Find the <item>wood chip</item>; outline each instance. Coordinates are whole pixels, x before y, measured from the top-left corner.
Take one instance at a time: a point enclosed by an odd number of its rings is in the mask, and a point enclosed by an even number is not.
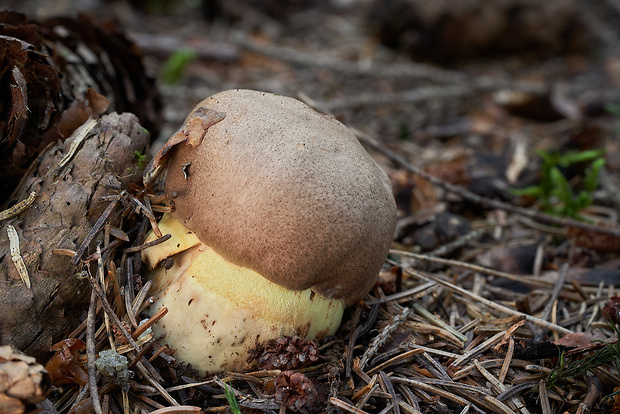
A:
[[[14,226],[9,224],[7,227],[7,231],[10,245],[11,258],[15,266],[22,281],[30,290],[31,284],[28,272],[25,264],[20,252],[20,243],[18,234]]]

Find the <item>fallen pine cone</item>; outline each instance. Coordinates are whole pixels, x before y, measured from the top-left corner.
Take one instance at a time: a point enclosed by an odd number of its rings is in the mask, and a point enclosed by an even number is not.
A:
[[[88,122],[68,139],[43,154],[37,168],[23,180],[16,193],[19,200],[32,202],[20,214],[0,222],[0,330],[0,341],[10,344],[43,362],[49,358],[52,345],[66,338],[83,320],[90,294],[89,281],[79,277],[82,267],[76,265],[83,256],[93,253],[98,242],[104,239],[101,233],[87,239],[93,226],[113,201],[102,197],[118,196],[121,192],[141,183],[142,173],[139,154],[145,154],[150,135],[138,122],[134,114],[113,114]],[[106,220],[111,227],[119,226],[119,214],[111,214]],[[71,256],[76,252],[80,253],[75,261]],[[133,225],[125,220],[123,225]]]
[[[34,410],[33,405],[39,403],[45,399],[51,383],[49,376],[43,367],[33,358],[25,355],[15,350],[9,346],[0,346],[0,413],[7,414],[20,414]]]
[[[153,79],[145,75],[145,69],[141,61],[142,56],[131,42],[111,24],[99,24],[86,14],[75,17],[60,17],[40,22],[31,21],[23,14],[5,11],[0,13],[0,110],[0,205],[7,200],[33,160],[51,143],[66,139],[90,117],[96,118],[108,111],[135,113],[142,125],[155,135],[161,120],[159,113],[161,104]]]
[[[315,343],[298,336],[292,337],[281,337],[266,346],[258,359],[259,363],[263,369],[278,369],[289,370],[304,367],[314,362],[318,361],[318,350]]]
[[[318,393],[311,380],[302,373],[290,371],[284,371],[276,377],[275,382],[276,394],[275,398],[278,403],[282,404],[292,411],[302,413],[310,413],[316,410],[318,402]]]

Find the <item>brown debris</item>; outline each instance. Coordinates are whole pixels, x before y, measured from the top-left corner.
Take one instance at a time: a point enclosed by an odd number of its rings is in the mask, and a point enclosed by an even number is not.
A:
[[[535,360],[559,357],[562,352],[576,348],[557,344],[550,341],[537,341],[525,338],[514,337],[514,346],[513,357],[517,359],[532,361]],[[501,345],[498,349],[499,355],[505,355],[508,348],[508,343]]]
[[[49,349],[55,353],[51,359],[45,364],[45,369],[49,372],[53,385],[57,386],[72,383],[80,385],[86,385],[88,381],[85,365],[80,362],[80,352],[86,350],[86,345],[82,340],[75,338],[69,338],[55,344]]]
[[[62,107],[61,85],[57,70],[49,60],[46,53],[40,53],[45,49],[44,40],[37,31],[36,25],[28,22],[25,16],[16,13],[2,12],[0,16],[0,54],[0,61],[4,62],[0,70],[0,78],[4,80],[0,86],[3,108],[11,108],[3,113],[0,122],[0,147],[2,151],[0,158],[0,197],[4,200],[21,177],[30,162],[50,141],[42,141],[43,133],[58,121]]]
[[[193,145],[197,145],[201,142],[208,129],[224,119],[226,114],[207,108],[200,108],[189,115],[182,127],[173,135],[155,155],[145,170],[144,179],[144,184],[146,188],[158,177],[162,170],[167,164],[171,153],[177,145],[187,142]],[[199,133],[194,132],[199,130]]]
[[[617,388],[614,388],[613,406],[611,409],[610,413],[612,414],[616,414],[620,413],[620,387],[615,387]]]
[[[568,235],[574,242],[576,246],[584,247],[603,252],[613,252],[620,251],[620,237],[593,232],[586,229],[581,229],[570,226],[568,228]]]
[[[602,250],[620,235],[616,215],[610,214],[611,227],[548,216],[510,198],[510,185],[535,185],[540,168],[534,157],[536,150],[606,148],[606,178],[594,193],[595,203],[617,212],[619,203],[617,117],[606,115],[607,104],[618,101],[617,78],[608,83],[618,46],[616,2],[580,2],[579,17],[594,18],[594,29],[611,38],[595,60],[559,54],[536,62],[528,52],[503,55],[498,60],[458,61],[451,67],[413,63],[385,48],[375,49],[377,39],[364,32],[363,24],[350,31],[352,19],[369,1],[329,1],[350,6],[345,15],[312,8],[280,19],[264,21],[260,10],[254,9],[251,23],[238,22],[234,29],[243,37],[234,40],[240,60],[192,62],[185,84],[166,88],[171,110],[166,116],[171,131],[178,127],[188,107],[223,85],[239,85],[290,95],[305,92],[356,130],[357,135],[398,182],[403,230],[425,225],[441,212],[456,215],[472,225],[469,233],[456,232],[455,241],[420,256],[420,244],[399,238],[388,261],[396,273],[347,313],[344,324],[335,337],[319,346],[321,359],[301,369],[320,394],[319,412],[382,413],[474,413],[620,412],[620,397],[609,397],[620,380],[613,363],[591,370],[598,383],[588,374],[559,379],[554,387],[549,384],[563,354],[567,365],[584,359],[605,348],[598,339],[615,345],[615,336],[603,311],[605,303],[618,294],[618,251]],[[118,275],[106,274],[99,293],[107,304],[109,331],[99,302],[94,340],[98,351],[114,346],[136,366],[127,396],[114,385],[111,393],[101,377],[97,383],[103,412],[178,412],[174,403],[201,408],[205,413],[230,410],[218,378],[188,379],[189,372],[149,339],[136,339],[140,351],[125,343],[125,331],[134,336],[147,300],[139,293],[141,266],[135,251],[144,247],[143,233],[149,221],[140,213],[144,225],[137,230],[130,219],[118,224],[131,240],[126,244],[106,243],[107,223],[93,240],[102,242],[105,267],[114,262]],[[256,372],[224,374],[243,412],[291,412],[281,391],[278,403],[275,386],[280,369],[264,369]],[[176,42],[184,46],[193,42],[199,55],[202,43],[232,45],[218,40],[218,28],[184,15],[191,39]],[[66,384],[49,398],[62,414],[72,408],[65,400],[80,395],[78,385]],[[531,21],[544,20],[531,35],[546,36],[566,22],[560,14],[545,19],[542,13],[532,15]],[[416,2],[456,16],[461,9],[486,1],[439,2]],[[542,9],[569,3],[564,0],[550,4],[527,0],[494,1],[490,11],[515,3]],[[148,28],[149,21],[165,25],[166,19],[140,15],[133,31],[155,35],[162,30]],[[471,40],[470,34],[497,27],[471,24],[448,40],[454,44]],[[110,217],[138,215],[136,205],[121,197]],[[508,181],[509,163],[515,159],[517,142],[525,149],[526,160]],[[80,263],[93,268],[98,257],[90,244]],[[572,226],[600,242],[582,245],[580,234],[566,234]],[[522,42],[529,38],[515,31],[497,42]],[[93,400],[76,401],[72,412],[89,411]],[[151,194],[155,216],[170,206],[157,206],[163,194]],[[419,178],[430,173],[453,186]],[[148,207],[140,188],[130,187],[132,193]],[[489,18],[481,13],[462,20],[469,23]],[[112,308],[121,320],[122,331],[109,316]],[[603,130],[594,137],[586,126],[594,124]],[[556,85],[569,85],[566,95],[557,95]],[[412,310],[397,324],[392,324],[405,308]],[[499,102],[496,98],[509,92],[512,102]],[[73,248],[62,251],[70,255],[84,239],[81,235]],[[208,36],[190,29],[207,26]],[[569,266],[565,279],[555,270]],[[570,181],[579,187],[581,171]],[[74,336],[84,339],[86,335],[76,328]],[[328,397],[323,399],[322,387],[329,388]],[[14,199],[24,200],[28,194],[22,193]],[[442,30],[455,23],[449,18]],[[113,287],[118,276],[120,288]]]
[[[588,389],[586,395],[584,399],[579,405],[576,414],[587,414],[591,412],[591,411],[599,400],[602,392],[602,387],[601,380],[596,376],[591,373],[587,373],[586,378]]]
[[[620,324],[620,296],[612,296],[609,300],[604,306],[602,310],[603,317],[610,322],[614,324]]]

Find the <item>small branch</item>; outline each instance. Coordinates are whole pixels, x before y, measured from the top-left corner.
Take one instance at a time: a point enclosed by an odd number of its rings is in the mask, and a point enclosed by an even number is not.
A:
[[[65,165],[71,161],[84,141],[90,134],[91,130],[97,125],[98,121],[90,118],[73,133],[76,135],[69,149],[65,155],[60,161],[52,172],[52,176],[57,176],[59,172],[63,169]]]
[[[151,412],[151,414],[185,414],[200,413],[202,408],[195,406],[173,406],[171,407],[167,407],[161,408]]]
[[[149,55],[154,55],[167,57],[182,49],[189,49],[193,51],[198,59],[213,60],[224,62],[235,62],[239,60],[240,56],[239,52],[236,47],[223,42],[217,42],[204,37],[200,42],[192,42],[188,40],[181,40],[176,36],[164,34],[144,33],[131,33],[129,37],[143,50]]]
[[[388,394],[392,395],[392,406],[393,404],[392,412],[395,414],[400,414],[399,399],[397,394],[394,388],[392,383],[387,375],[384,371],[379,371],[380,380]]]
[[[561,267],[558,274],[558,278],[554,287],[552,294],[547,303],[547,304],[540,315],[540,319],[547,320],[552,311],[554,304],[557,300],[561,291],[563,288],[567,273],[569,268],[568,263],[564,263]]]
[[[162,237],[162,234],[157,224],[157,221],[150,207],[150,203],[148,197],[145,198],[145,203],[140,202],[135,196],[129,194],[129,198],[136,206],[139,212],[140,211],[148,218],[153,230],[155,234],[158,238]]]
[[[422,254],[400,250],[391,249],[389,254],[408,257],[421,261],[437,264],[449,267],[455,267],[464,269],[517,282],[542,287],[551,287],[554,283],[538,278],[529,276],[512,274],[499,271],[482,266],[452,259],[448,259],[429,256],[431,255]]]
[[[487,232],[487,228],[483,228],[471,231],[463,236],[458,238],[455,240],[442,245],[432,251],[428,252],[428,256],[435,257],[440,257],[445,256],[467,245],[472,241],[478,239],[482,236]]]
[[[578,408],[575,414],[588,414],[592,409],[595,405],[598,400],[602,390],[601,380],[596,376],[589,372],[586,375],[586,379],[588,386],[587,392],[584,400],[580,403]]]
[[[233,40],[236,44],[246,50],[268,56],[284,62],[304,67],[317,67],[345,74],[362,76],[366,75],[384,78],[404,77],[426,79],[444,83],[464,83],[470,80],[468,76],[459,72],[446,70],[433,66],[421,64],[415,64],[395,65],[379,67],[364,65],[358,63],[327,57],[323,54],[304,53],[293,49],[270,45],[259,44],[251,41],[241,34],[237,34]]]
[[[164,307],[159,310],[158,312],[137,328],[132,335],[133,338],[137,340],[142,334],[152,326],[166,315],[168,311],[168,309]]]
[[[368,376],[372,376],[378,372],[383,370],[391,366],[402,362],[414,356],[421,354],[425,352],[425,350],[421,348],[418,348],[406,351],[376,366],[371,369],[366,373]]]
[[[102,414],[102,410],[97,385],[97,380],[95,362],[96,358],[95,353],[95,330],[96,308],[96,301],[97,297],[94,288],[91,292],[90,302],[88,312],[86,328],[86,348],[88,368],[88,385],[93,407],[96,414]]]
[[[462,97],[470,95],[477,91],[474,85],[468,84],[461,84],[457,85],[435,86],[418,88],[399,92],[379,94],[375,93],[371,93],[331,100],[323,105],[331,111],[340,112],[347,109],[372,106],[379,106],[406,103],[415,103],[427,101],[433,99],[442,99]]]
[[[28,197],[10,208],[0,212],[0,221],[5,220],[11,217],[18,215],[34,202],[36,196],[36,192],[32,191]]]
[[[406,272],[416,277],[429,281],[433,281],[461,295],[483,304],[490,308],[509,314],[522,317],[528,321],[544,328],[564,334],[574,333],[571,330],[533,316],[528,314],[523,313],[492,301],[468,291],[458,286],[452,284],[434,276],[429,274],[423,274],[412,269],[405,269]],[[388,261],[391,263],[398,266],[399,264],[392,261]]]
[[[93,226],[77,250],[75,255],[72,261],[74,265],[77,265],[91,242],[97,234],[103,227],[106,223],[109,218],[112,212],[118,203],[118,199],[111,202]]]
[[[360,369],[363,369],[368,361],[378,350],[387,340],[390,336],[401,324],[405,322],[410,312],[409,308],[405,307],[399,315],[394,316],[392,322],[388,325],[381,331],[379,335],[375,336],[372,340],[368,348],[364,353],[361,358],[359,363]]]
[[[361,308],[358,303],[354,315],[351,320],[357,328],[352,332],[347,345],[345,349],[345,376],[348,380],[351,376],[351,372],[353,356],[353,353],[358,336],[362,329],[362,326],[359,325],[359,321],[361,314]]]
[[[450,365],[456,367],[461,366],[479,354],[489,349],[494,345],[500,341],[504,335],[505,335],[506,331],[502,331],[487,339],[483,342],[468,351],[450,363]]]
[[[105,294],[97,282],[93,277],[89,275],[88,278],[89,281],[93,290],[98,297],[102,304],[105,312],[111,319],[118,330],[124,337],[131,346],[138,352],[140,351],[140,347],[133,339],[116,314],[107,300]]]
[[[545,382],[544,380],[540,380],[539,383],[538,390],[539,388],[539,393],[541,408],[543,414],[552,414],[551,406],[550,403]]]
[[[347,412],[354,414],[368,414],[367,412],[352,405],[346,402],[335,397],[330,397],[329,402],[330,405],[338,408]]]
[[[166,234],[150,242],[141,245],[128,248],[122,250],[126,253],[131,253],[140,251],[145,249],[162,243],[166,241],[171,238],[171,234]]]
[[[403,291],[387,296],[381,297],[376,299],[366,300],[363,302],[367,305],[377,305],[394,301],[398,302],[407,301],[411,300],[410,297],[418,295],[422,295],[425,291],[429,290],[435,287],[436,285],[433,281],[428,283],[422,284],[410,289]]]

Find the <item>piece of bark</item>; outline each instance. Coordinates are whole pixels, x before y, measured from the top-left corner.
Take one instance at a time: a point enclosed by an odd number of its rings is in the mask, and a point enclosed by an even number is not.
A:
[[[140,184],[142,175],[135,152],[145,153],[150,137],[133,114],[113,114],[100,118],[73,155],[63,168],[58,168],[59,163],[69,152],[73,143],[80,135],[80,128],[65,142],[54,147],[44,154],[36,170],[22,181],[17,193],[21,201],[33,191],[37,192],[34,202],[19,215],[0,223],[0,327],[0,344],[10,344],[42,361],[49,357],[49,348],[56,342],[63,339],[77,326],[86,307],[90,293],[89,281],[77,277],[81,269],[73,265],[71,257],[52,253],[53,249],[76,250],[111,201],[100,200],[102,196],[118,194],[132,184]],[[8,224],[17,230],[21,255],[28,272],[31,289],[22,281],[11,255],[7,231]],[[98,241],[102,241],[101,234],[94,239],[86,253],[92,253]],[[114,211],[111,220],[115,223]]]

